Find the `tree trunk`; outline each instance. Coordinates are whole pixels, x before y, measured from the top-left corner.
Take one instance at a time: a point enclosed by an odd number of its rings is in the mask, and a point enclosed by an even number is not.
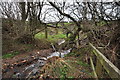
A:
[[[45,27],[45,38],[47,39],[48,38],[48,34],[47,27]]]
[[[25,22],[26,18],[25,6],[25,2],[20,2],[21,11],[22,21]]]

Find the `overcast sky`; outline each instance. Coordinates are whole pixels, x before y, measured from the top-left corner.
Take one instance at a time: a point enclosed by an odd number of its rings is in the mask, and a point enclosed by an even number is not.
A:
[[[54,21],[59,21],[58,17],[55,16],[56,13],[58,13],[58,12],[56,12],[55,11],[53,12],[53,11],[50,11],[46,16],[45,22],[54,22]],[[107,5],[104,7],[106,10],[105,12],[106,12],[106,14],[108,14],[109,16],[110,12],[111,12],[112,8],[111,8],[112,6],[111,5]],[[73,13],[70,12],[70,9],[67,9],[65,10],[65,13],[69,14],[75,18],[76,17],[77,20],[78,20],[77,17]],[[47,5],[43,7],[42,13],[44,14],[47,9],[47,8],[51,8],[51,6],[48,6]],[[66,18],[65,16],[63,21],[68,21],[68,22],[71,21],[69,18]],[[91,19],[91,17],[92,17],[90,13],[87,14],[87,18]],[[116,13],[114,9],[113,13],[110,14],[114,16],[116,15]],[[79,18],[82,18],[82,14],[79,16]],[[77,11],[75,12],[78,15]],[[98,12],[100,12],[98,8]],[[69,1],[68,3],[70,3]],[[108,10],[107,8],[109,8]],[[72,4],[72,1],[71,4]],[[70,13],[71,13],[71,14]]]
[[[41,16],[41,20],[43,20],[44,16],[45,16],[45,19],[44,22],[55,22],[55,21],[59,21],[59,18],[58,17],[56,17],[56,14],[60,14],[56,11],[51,10],[51,11],[47,11],[48,8],[52,8],[52,6],[48,6],[48,5],[43,6],[43,9],[42,9],[42,16]],[[69,4],[69,5],[72,4],[75,0],[57,0],[57,1],[62,2],[65,1],[66,3]],[[76,17],[77,20],[77,17],[75,15],[73,15],[73,13],[70,14],[70,9],[67,9],[65,10],[65,13],[69,14],[75,18]],[[64,17],[63,21],[70,21],[71,20],[65,17]],[[107,9],[106,12],[108,14],[110,13],[111,9]],[[87,14],[87,18],[91,18],[91,15],[90,14]],[[104,0],[104,1],[108,1],[109,2],[114,0]],[[109,5],[104,8],[112,7]],[[34,1],[42,1],[42,0],[34,0]],[[56,0],[50,0],[50,1],[56,1]],[[7,0],[2,0],[2,1],[7,1]],[[81,2],[81,0],[76,0]],[[95,0],[95,1],[100,1],[100,0]],[[75,12],[76,14],[79,15],[77,14],[77,11]],[[45,15],[46,12],[49,12]],[[112,14],[112,15],[115,15],[115,13]],[[82,17],[82,15],[79,16],[79,17]],[[8,0],[8,1],[12,1],[12,0]],[[19,0],[19,1],[22,1],[22,0]],[[90,0],[89,0],[90,1]],[[91,0],[92,1],[92,0]]]
[[[53,1],[58,2],[64,2],[62,1],[68,2],[72,2],[76,1],[81,2],[102,2],[100,1],[105,2],[111,2],[116,1],[114,2],[120,1],[120,0],[49,0],[50,1],[55,2]],[[26,1],[24,0],[0,0],[0,1],[5,2],[21,2]],[[27,1],[34,2],[32,1],[38,2],[43,1],[43,0],[25,0]],[[47,0],[45,0],[46,2]]]

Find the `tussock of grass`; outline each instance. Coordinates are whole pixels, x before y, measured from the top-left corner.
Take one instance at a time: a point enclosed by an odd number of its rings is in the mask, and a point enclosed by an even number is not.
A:
[[[67,59],[59,58],[53,61],[50,61],[51,62],[53,63],[49,63],[49,61],[48,62],[42,69],[42,71],[44,71],[44,73],[43,74],[45,78],[47,75],[48,75],[54,78],[63,78],[61,79],[70,78],[90,78],[91,76],[90,77],[89,72],[85,73],[81,71],[85,71],[84,68],[82,68],[80,64],[76,63],[79,61],[72,60],[69,58]]]

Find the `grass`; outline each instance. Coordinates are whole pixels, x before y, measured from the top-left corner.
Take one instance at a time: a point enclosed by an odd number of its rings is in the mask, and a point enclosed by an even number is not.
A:
[[[78,59],[76,59],[75,63],[84,67],[89,67],[90,65],[85,62],[81,61]],[[69,62],[73,62],[75,61],[69,60],[66,61]]]
[[[59,39],[63,39],[67,37],[65,36],[67,35],[63,34],[57,33],[59,34],[51,35],[48,34],[48,36],[47,40],[51,42],[54,42],[58,40]],[[45,39],[45,34],[43,33],[39,33],[35,35],[35,38],[40,39]]]
[[[96,24],[99,26],[103,26],[107,23],[105,21],[101,21]]]
[[[67,57],[71,56],[76,55],[75,53],[71,52],[70,53],[65,55],[65,57]]]
[[[66,58],[62,59],[60,58],[56,60],[51,63],[52,62],[49,63],[48,61],[47,66],[46,64],[43,68],[45,71],[44,76],[45,76],[49,75],[53,77],[57,77],[61,79],[59,80],[66,80],[66,78],[80,78],[80,76],[82,76],[86,77],[86,78],[91,76],[91,71],[87,69],[89,68],[86,69],[86,66],[89,67],[85,64],[87,63],[81,62],[79,62],[79,60],[75,58]]]
[[[14,52],[8,53],[2,56],[3,59],[14,57],[16,55],[20,53],[16,51]]]
[[[71,24],[75,24],[72,22],[64,22],[64,26],[65,24],[66,26]],[[58,26],[62,26],[62,23],[58,23],[57,27]],[[49,23],[48,25],[54,25],[50,23]]]
[[[90,65],[82,61],[77,61],[76,63],[82,66],[87,67]]]
[[[68,70],[67,65],[64,64],[60,69],[60,76],[61,80],[64,80],[67,76],[66,77]]]
[[[63,23],[66,25],[73,24],[72,22],[65,22],[67,23]]]

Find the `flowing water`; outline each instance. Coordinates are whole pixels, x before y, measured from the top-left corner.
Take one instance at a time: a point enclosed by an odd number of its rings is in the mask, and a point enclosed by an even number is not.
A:
[[[54,45],[52,45],[52,46],[55,51],[56,52],[51,53],[52,54],[46,57],[41,57],[37,58],[37,61],[30,65],[25,67],[23,71],[22,72],[18,72],[12,77],[19,78],[28,78],[37,74],[38,73],[39,73],[40,68],[44,66],[46,63],[47,59],[53,57],[53,56],[64,57],[64,55],[70,53],[71,49],[71,48],[67,50],[62,50],[58,52],[59,51],[56,51]],[[60,45],[66,41],[64,40],[63,40],[59,42],[58,45]]]

